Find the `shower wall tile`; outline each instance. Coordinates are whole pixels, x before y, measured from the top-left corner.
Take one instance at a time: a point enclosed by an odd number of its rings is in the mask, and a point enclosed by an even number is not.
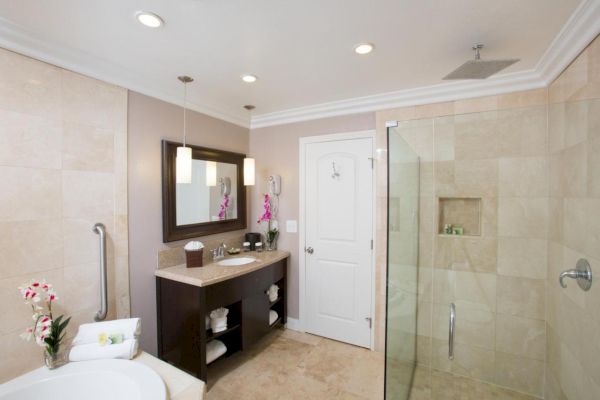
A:
[[[529,278],[505,276],[499,275],[497,278],[497,312],[503,314],[536,319],[544,321],[545,317],[545,279],[533,279]]]
[[[531,158],[501,158],[499,161],[499,195],[503,197],[545,197],[548,193],[548,166],[546,157],[533,157]]]
[[[495,383],[501,386],[512,388],[516,390],[536,396],[542,397],[543,393],[544,377],[544,362],[542,361],[522,357],[497,351],[495,361]]]
[[[498,314],[496,321],[497,326],[496,333],[496,350],[502,352],[534,359],[544,361],[546,340],[545,333],[545,321],[501,314]]]
[[[579,144],[566,148],[561,154],[559,169],[560,173],[560,194],[569,197],[584,197],[587,193],[587,186],[588,182],[587,175],[587,152],[586,143],[579,143]]]
[[[521,237],[517,238],[503,237],[498,239],[498,274],[507,276],[533,278],[536,279],[545,279],[547,266],[547,241],[542,239],[534,239]]]
[[[103,222],[107,229],[109,319],[129,316],[128,248],[127,219],[127,102],[126,90],[4,50],[0,49],[0,179],[4,184],[0,204],[0,312],[2,319],[0,330],[0,383],[42,365],[41,348],[33,343],[22,340],[19,335],[31,322],[30,311],[20,298],[17,288],[33,279],[45,279],[54,285],[59,297],[52,310],[73,317],[66,336],[72,337],[79,324],[92,321],[98,306],[99,279],[98,268],[98,236],[92,232],[93,224]]]
[[[547,198],[513,198],[499,197],[498,214],[498,235],[504,237],[536,238],[543,239],[547,239],[548,213],[548,203]]]

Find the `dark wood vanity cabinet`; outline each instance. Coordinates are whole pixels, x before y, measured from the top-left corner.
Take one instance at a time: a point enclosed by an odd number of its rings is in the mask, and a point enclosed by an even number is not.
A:
[[[226,345],[227,351],[223,357],[249,348],[274,328],[283,326],[286,322],[287,313],[286,304],[287,287],[286,282],[287,258],[255,271],[211,285],[200,287],[160,277],[156,277],[157,297],[158,354],[159,358],[207,382],[206,344],[210,341],[217,338]],[[227,330],[213,334],[210,329],[206,330],[205,317],[213,310],[220,307],[225,307],[229,309]],[[276,301],[270,302],[267,291],[273,283],[279,286],[279,296]],[[269,323],[269,310],[275,310],[279,317],[271,326]]]

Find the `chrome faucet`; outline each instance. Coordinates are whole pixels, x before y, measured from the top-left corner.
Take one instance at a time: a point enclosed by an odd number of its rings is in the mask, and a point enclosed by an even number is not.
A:
[[[225,243],[221,243],[218,247],[212,250],[211,251],[212,259],[213,261],[224,258],[225,256],[225,250],[227,247]]]

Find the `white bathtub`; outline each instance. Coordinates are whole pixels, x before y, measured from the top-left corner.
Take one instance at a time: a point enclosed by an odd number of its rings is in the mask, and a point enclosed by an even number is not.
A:
[[[0,386],[0,400],[37,400],[42,399],[81,400],[163,400],[167,399],[167,395],[164,382],[158,374],[148,366],[132,361],[111,359],[70,363],[52,371],[43,367],[18,377]]]

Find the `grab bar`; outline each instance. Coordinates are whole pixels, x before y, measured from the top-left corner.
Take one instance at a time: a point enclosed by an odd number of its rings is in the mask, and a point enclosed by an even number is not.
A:
[[[96,322],[102,321],[106,318],[107,314],[108,305],[107,304],[107,266],[106,243],[106,229],[104,225],[100,223],[96,223],[93,228],[93,232],[99,234],[100,240],[100,272],[101,276],[100,285],[101,292],[100,294],[101,304],[101,308],[96,314],[94,318]]]
[[[448,359],[453,361],[454,357],[454,345],[455,327],[456,313],[455,304],[451,303],[450,307],[449,328],[449,344]]]

